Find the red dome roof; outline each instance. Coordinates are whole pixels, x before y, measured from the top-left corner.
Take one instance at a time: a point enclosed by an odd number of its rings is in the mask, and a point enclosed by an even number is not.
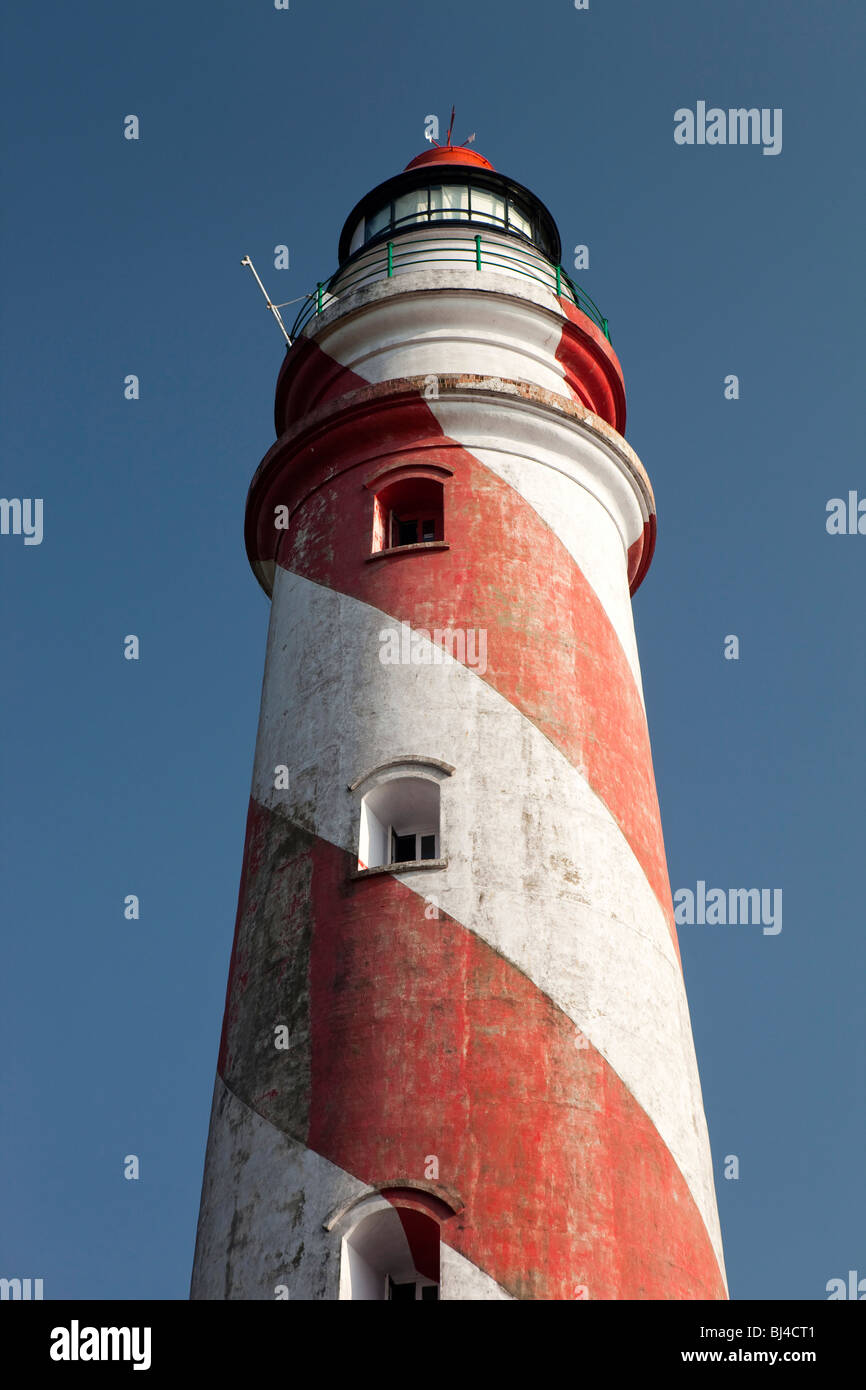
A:
[[[427,165],[436,164],[466,165],[493,169],[492,164],[482,155],[466,147],[456,147],[448,146],[435,146],[418,155],[406,166],[406,171]]]

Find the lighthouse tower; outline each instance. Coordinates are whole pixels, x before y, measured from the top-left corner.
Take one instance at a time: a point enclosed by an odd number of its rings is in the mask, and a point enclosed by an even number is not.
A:
[[[358,202],[342,228],[338,271],[308,299],[276,383],[276,441],[254,474],[246,509],[246,547],[272,611],[240,892],[206,1161],[192,1285],[194,1299],[722,1299],[727,1297],[709,1145],[674,923],[630,600],[649,567],[656,532],[652,486],[626,439],[624,381],[604,317],[561,268],[559,232],[541,200],[476,153],[449,145],[429,149]]]

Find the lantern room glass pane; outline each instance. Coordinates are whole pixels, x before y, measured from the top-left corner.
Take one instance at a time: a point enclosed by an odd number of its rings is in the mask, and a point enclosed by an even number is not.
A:
[[[513,202],[509,201],[508,212],[508,219],[509,227],[519,231],[531,238],[532,230],[530,220]]]
[[[355,227],[351,240],[349,248],[349,254],[351,255],[363,245],[366,238],[365,220],[362,218]]]
[[[366,232],[365,239],[368,239],[386,228],[390,224],[391,216],[391,205],[390,201],[386,206],[370,216],[366,220]]]
[[[440,220],[469,219],[469,191],[467,185],[459,185],[449,186],[430,187],[430,217],[432,221]]]
[[[472,217],[474,221],[488,222],[502,226],[505,221],[505,201],[503,197],[484,189],[472,188]]]
[[[401,224],[427,219],[427,189],[423,188],[403,195],[394,200],[394,226],[398,231]]]

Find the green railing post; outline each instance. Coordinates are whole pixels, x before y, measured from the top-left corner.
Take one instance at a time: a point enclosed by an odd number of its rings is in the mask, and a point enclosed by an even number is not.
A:
[[[561,297],[561,265],[556,265],[556,291],[557,297]]]
[[[481,255],[481,235],[477,233],[475,237],[476,257],[476,268],[479,272],[482,268]]]
[[[323,282],[317,282],[317,306],[316,311],[318,315],[322,312],[323,294]]]
[[[387,273],[388,277],[393,277],[393,242],[389,241],[387,244]]]

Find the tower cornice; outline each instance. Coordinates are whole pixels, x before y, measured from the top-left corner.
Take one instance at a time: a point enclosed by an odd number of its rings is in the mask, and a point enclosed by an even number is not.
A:
[[[248,493],[245,531],[248,556],[256,577],[270,596],[280,541],[286,530],[274,528],[276,508],[287,507],[289,516],[315,491],[348,469],[398,463],[404,455],[447,466],[448,450],[463,448],[443,433],[426,407],[424,392],[432,390],[430,376],[401,378],[360,388],[325,402],[277,439],[256,471]],[[650,480],[636,452],[611,425],[572,399],[522,381],[472,374],[435,376],[435,400],[464,406],[482,440],[484,436],[484,413],[495,409],[499,449],[504,439],[570,476],[575,483],[594,493],[614,519],[625,547],[631,593],[640,585],[652,557],[656,535],[655,504]],[[468,422],[461,433],[465,443]]]

